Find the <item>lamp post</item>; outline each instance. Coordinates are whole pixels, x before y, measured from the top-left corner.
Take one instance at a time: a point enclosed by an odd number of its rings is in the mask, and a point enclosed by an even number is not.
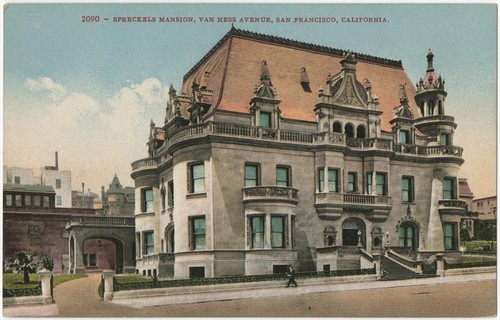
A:
[[[362,231],[360,230],[359,229],[357,233],[358,237],[358,245],[356,246],[361,247],[362,247],[361,239]]]

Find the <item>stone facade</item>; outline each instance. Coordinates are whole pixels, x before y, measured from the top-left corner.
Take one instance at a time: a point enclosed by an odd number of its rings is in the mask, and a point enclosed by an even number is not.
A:
[[[427,54],[427,71],[415,87],[411,86],[400,62],[316,46],[232,28],[230,32],[186,75],[180,94],[171,86],[164,127],[150,123],[148,157],[132,163],[132,177],[135,181],[136,255],[136,271],[145,274],[160,274],[181,278],[281,272],[291,263],[299,271],[354,269],[367,266],[372,255],[391,249],[412,259],[424,259],[443,253],[450,258],[458,257],[460,223],[467,210],[467,202],[461,199],[458,179],[460,166],[463,162],[461,148],[452,144],[456,125],[453,118],[445,113],[444,79],[434,73],[432,51]]]

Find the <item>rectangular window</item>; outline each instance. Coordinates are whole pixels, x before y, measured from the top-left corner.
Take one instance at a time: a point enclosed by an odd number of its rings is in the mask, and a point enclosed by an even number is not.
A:
[[[357,192],[357,173],[353,172],[349,172],[348,174],[348,178],[347,191],[350,192]]]
[[[91,266],[97,266],[97,254],[85,254],[83,255],[84,261],[84,265],[88,267]]]
[[[203,267],[189,267],[189,278],[191,279],[200,278],[204,278],[205,276],[205,268]]]
[[[377,195],[386,195],[387,193],[386,178],[386,174],[384,173],[377,173],[376,176],[376,189]]]
[[[41,196],[35,195],[34,198],[34,205],[39,207],[40,205],[41,207]]]
[[[50,207],[50,197],[48,196],[43,196],[43,207]]]
[[[372,186],[372,176],[373,178],[372,172],[368,172],[366,175],[366,187],[367,193],[371,195],[373,193]]]
[[[12,206],[13,204],[13,195],[11,194],[6,194],[5,197],[5,205],[8,206]]]
[[[15,176],[14,178],[15,184],[21,184],[21,178],[19,176]]]
[[[38,226],[29,226],[28,231],[28,236],[31,238],[39,237],[40,233],[40,227]]]
[[[409,132],[405,130],[400,130],[399,135],[399,143],[404,144],[409,144],[410,142],[409,136]]]
[[[31,206],[31,195],[25,195],[24,198],[25,206]]]
[[[62,206],[62,201],[61,196],[56,196],[56,205],[60,206],[61,204]]]
[[[59,189],[61,188],[61,179],[56,179],[56,188]]]
[[[283,187],[289,187],[291,186],[290,167],[282,166],[278,166],[276,170],[276,186]]]
[[[319,192],[323,192],[324,190],[324,170],[325,169],[322,168],[318,169],[318,188]]]
[[[442,134],[438,137],[440,138],[440,142],[439,140],[441,146],[447,146],[449,143],[448,139],[448,135],[446,134]]]
[[[260,126],[266,128],[271,128],[271,113],[267,112],[262,112],[261,110],[260,115]]]
[[[193,218],[192,221],[192,246],[193,250],[201,250],[205,249],[205,241],[206,235],[205,218],[203,217],[199,218]]]
[[[444,178],[443,181],[443,199],[446,200],[455,199],[455,179],[451,178]]]
[[[254,187],[260,185],[259,176],[259,165],[257,164],[245,164],[244,181],[244,186],[247,187]]]
[[[174,184],[173,180],[170,180],[168,183],[168,206],[170,207],[174,207]]]
[[[455,231],[454,224],[452,223],[445,223],[444,226],[444,242],[445,250],[452,250],[456,249],[455,242]]]
[[[205,183],[204,170],[204,166],[203,162],[198,164],[192,164],[189,166],[190,174],[189,192],[192,193],[201,193],[205,192]]]
[[[271,219],[271,246],[274,248],[283,248],[284,246],[284,217],[280,216],[272,216]]]
[[[144,239],[144,254],[146,255],[153,254],[154,252],[154,233],[152,232],[145,232],[143,233]]]
[[[15,195],[15,206],[22,206],[22,195]]]
[[[339,183],[338,178],[338,170],[334,169],[328,169],[328,186],[329,192],[338,192],[338,187]]]
[[[142,192],[142,208],[143,212],[153,212],[153,190],[150,188],[146,189],[143,189]]]
[[[264,219],[263,215],[258,217],[252,217],[251,219],[252,241],[252,248],[264,248]]]
[[[414,201],[414,188],[413,177],[404,176],[402,179],[401,186],[402,198],[402,202],[410,202]]]

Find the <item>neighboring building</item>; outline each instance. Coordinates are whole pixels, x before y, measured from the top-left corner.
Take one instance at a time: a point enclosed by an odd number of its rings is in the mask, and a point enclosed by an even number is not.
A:
[[[496,220],[497,200],[497,196],[493,196],[484,198],[476,199],[472,201],[472,211],[478,213],[478,218],[481,220]]]
[[[18,250],[37,250],[41,256],[46,256],[54,260],[54,272],[69,272],[69,233],[66,229],[67,222],[73,217],[83,215],[87,216],[96,214],[94,210],[55,208],[56,194],[52,186],[13,184],[3,184],[3,258],[13,257]]]
[[[90,191],[90,189],[86,192],[73,190],[72,193],[72,207],[75,208],[101,209],[102,207],[102,203],[100,199],[98,194]]]
[[[69,171],[59,170],[58,161],[58,154],[56,151],[55,156],[55,166],[46,166],[37,170],[3,166],[4,183],[12,184],[37,185],[52,186],[56,193],[55,198],[55,207],[63,208],[68,208],[72,206],[71,181],[71,172]]]
[[[461,229],[467,229],[470,238],[474,237],[474,220],[478,219],[478,214],[472,211],[473,205],[473,201],[474,195],[470,188],[468,184],[467,179],[463,178],[459,178],[459,198],[465,201],[467,205],[468,212],[466,213],[464,218],[462,218]]]
[[[445,105],[444,80],[434,72],[432,51],[427,54],[427,69],[414,88],[399,61],[348,52],[233,28],[185,75],[180,94],[170,87],[164,127],[157,127],[151,123],[147,158],[133,162],[131,175],[135,182],[136,271],[143,274],[172,275],[179,278],[282,272],[290,263],[299,271],[350,269],[369,266],[365,257],[391,249],[411,259],[425,259],[442,252],[450,260],[459,258],[459,232],[461,221],[467,211],[467,201],[461,199],[459,187],[459,170],[462,163],[462,148],[454,145],[454,134],[457,126]]]
[[[118,178],[115,173],[115,175],[107,191],[105,191],[104,187],[101,188],[102,206],[102,214],[108,216],[127,216],[134,217],[135,197],[135,188],[131,187],[123,187],[120,182]]]

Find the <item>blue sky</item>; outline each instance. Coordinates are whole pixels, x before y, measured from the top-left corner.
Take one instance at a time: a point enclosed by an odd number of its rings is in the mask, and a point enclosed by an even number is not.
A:
[[[231,28],[231,23],[200,23],[197,17],[224,16],[240,18],[250,16],[289,17],[336,17],[339,23],[234,23],[237,28],[403,61],[404,68],[414,83],[425,74],[427,50],[432,47],[436,72],[445,77],[447,93],[446,112],[455,117],[458,126],[454,143],[465,148],[461,176],[469,178],[470,185],[478,197],[496,194],[496,170],[497,6],[493,4],[474,5],[466,4],[392,4],[386,5],[364,4],[231,4],[13,4],[4,9],[4,165],[36,168],[53,163],[53,151],[59,151],[60,167],[73,173],[73,187],[77,190],[83,181],[93,191],[98,191],[101,185],[107,186],[116,172],[124,185],[134,185],[130,175],[130,163],[147,155],[145,144],[151,117],[159,125],[163,125],[166,91],[171,82],[177,89],[181,85],[183,75]],[[194,17],[197,23],[113,23],[112,18],[121,16],[177,16]],[[384,17],[387,23],[341,23],[341,17]],[[82,23],[81,16],[100,16],[99,23]]]

